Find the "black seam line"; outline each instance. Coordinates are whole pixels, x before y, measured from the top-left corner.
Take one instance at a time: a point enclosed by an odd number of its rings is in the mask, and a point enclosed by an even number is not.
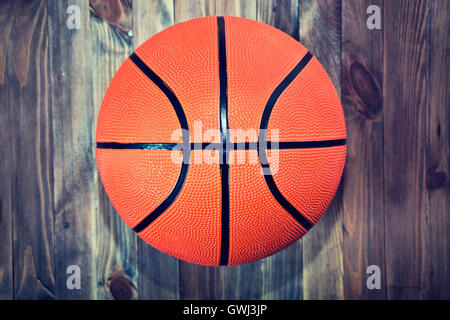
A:
[[[218,39],[219,80],[220,82],[220,128],[222,141],[220,170],[221,180],[221,206],[222,210],[221,215],[221,239],[220,258],[219,265],[228,265],[229,255],[229,167],[227,159],[228,151],[225,146],[229,140],[228,107],[227,69],[226,52],[225,25],[225,21],[223,17],[217,17]]]
[[[299,149],[322,148],[340,146],[346,145],[346,139],[337,139],[335,140],[303,141],[291,141],[275,142],[267,141],[267,149]],[[182,150],[181,144],[173,143],[128,143],[106,142],[97,142],[97,149],[130,149],[153,150]],[[248,150],[256,150],[260,147],[258,142],[236,142],[232,143],[228,142],[227,151]],[[221,150],[223,143],[190,143],[189,150]]]
[[[106,142],[97,142],[97,148],[100,149],[130,149],[153,150],[172,150],[178,145],[175,143],[128,143]]]
[[[259,143],[263,145],[267,139],[267,129],[270,116],[277,100],[286,88],[298,75],[304,68],[313,56],[308,52],[287,76],[283,80],[277,87],[271,95],[266,105],[261,119],[259,139]],[[310,221],[293,206],[282,194],[276,185],[271,173],[265,149],[263,148],[258,149],[258,153],[267,186],[272,194],[279,203],[302,227],[309,230],[314,224]]]
[[[190,138],[189,129],[186,116],[178,99],[174,93],[166,83],[157,75],[134,53],[129,57],[141,71],[164,93],[171,103],[175,111],[182,129],[182,140],[184,144],[189,143]],[[158,218],[175,200],[179,194],[182,188],[186,178],[188,170],[190,153],[188,152],[183,152],[183,161],[177,181],[171,192],[161,204],[133,228],[134,231],[138,233],[142,231]]]

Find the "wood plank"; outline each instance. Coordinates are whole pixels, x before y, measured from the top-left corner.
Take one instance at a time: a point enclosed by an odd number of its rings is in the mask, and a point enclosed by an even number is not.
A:
[[[304,236],[303,241],[303,299],[343,299],[343,239],[342,228],[343,216],[342,189],[342,182],[335,197],[327,211],[315,227]],[[300,42],[306,46],[325,68],[340,95],[341,89],[341,2],[334,0],[324,0],[318,1],[300,0]]]
[[[240,266],[228,267],[207,267],[181,262],[180,265],[180,297],[184,299],[256,299],[260,297],[260,287],[261,283],[260,262]],[[256,3],[252,1],[241,3],[234,1],[202,1],[194,5],[192,1],[175,1],[175,21],[179,22],[198,17],[212,15],[220,15],[243,16],[250,18],[256,18]]]
[[[216,0],[174,0],[174,19],[175,23],[177,23],[196,18],[201,17],[207,16],[211,16],[216,14]]]
[[[221,16],[231,16],[244,17],[250,19],[256,20],[257,16],[257,11],[258,1],[254,0],[241,1],[239,0],[216,0],[215,6],[216,8],[216,15]]]
[[[58,299],[91,299],[96,297],[95,251],[96,247],[94,241],[97,200],[96,196],[95,165],[92,134],[94,126],[91,96],[92,88],[90,80],[90,46],[87,40],[89,32],[89,8],[87,2],[59,1],[47,3],[48,16],[49,52],[50,73],[49,78],[52,121],[53,161],[53,183],[55,215],[54,219],[55,241],[55,260],[56,294]],[[81,280],[81,289],[68,290],[66,282],[68,277],[66,270],[71,265],[80,266]],[[66,28],[68,5],[76,5],[80,10],[80,30]]]
[[[216,270],[209,268],[210,281],[215,281],[216,287],[215,295],[211,295],[211,298],[220,299],[259,299],[261,295],[261,260],[253,263],[238,266],[228,267],[220,267]],[[215,15],[226,16],[237,16],[252,19],[256,19],[257,15],[257,1],[252,0],[243,2],[223,0],[217,0],[215,5],[216,11]]]
[[[369,30],[366,25],[367,7],[373,4],[383,8],[383,1],[362,0],[343,0],[342,5],[342,101],[347,123],[347,160],[343,178],[346,186],[343,190],[344,272],[344,290],[346,299],[385,299],[385,272],[384,238],[383,139],[383,91],[382,87],[383,63],[383,30]],[[381,289],[369,290],[366,285],[367,277],[366,269],[371,265],[378,265],[381,270]]]
[[[133,43],[134,48],[138,47],[145,41],[155,34],[174,24],[174,7],[173,0],[141,1],[133,1]]]
[[[138,237],[139,262],[139,295],[141,299],[179,299],[179,260],[165,254],[153,248]],[[174,21],[173,16],[174,12],[172,0],[162,0],[149,2],[137,1],[133,1],[133,18],[134,48],[136,48],[153,35],[172,25]]]
[[[261,299],[302,299],[303,295],[302,290],[302,240],[299,240],[288,248],[257,263],[260,263],[261,283]],[[299,0],[284,0],[282,1],[263,1],[258,2],[257,20],[273,26],[290,35],[297,40],[299,39]]]
[[[132,0],[111,0],[107,1],[101,0],[89,0],[89,4],[91,9],[100,19],[105,21],[119,30],[127,33],[131,30],[132,26]]]
[[[428,234],[428,216],[426,210],[425,168],[426,124],[427,53],[427,29],[429,14],[429,1],[385,1],[384,6],[384,72],[383,76],[384,104],[384,145],[385,191],[386,269],[387,299],[417,299],[426,297],[429,285],[428,252],[426,245]]]
[[[180,273],[180,299],[217,299],[217,297],[221,295],[220,278],[219,268],[202,266],[180,261],[179,271]],[[206,16],[215,15],[216,5],[214,0],[203,0],[199,1],[191,0],[174,0],[174,22],[177,23],[191,19]]]
[[[288,34],[297,40],[299,40],[299,12],[300,0],[266,0],[262,1],[257,1],[257,20],[276,27],[277,28]]]
[[[1,3],[0,10],[0,39],[3,45],[0,48],[0,84],[3,84],[5,82],[6,74],[6,65],[7,51],[13,23],[13,15],[11,15],[13,8],[13,0],[6,0]]]
[[[97,259],[97,276],[98,280],[97,295],[98,299],[130,299],[138,297],[138,270],[137,265],[138,253],[137,236],[125,223],[116,212],[111,203],[98,176],[97,169],[95,175],[98,182],[99,211],[96,222],[97,226],[96,235]],[[96,122],[100,106],[107,88],[116,71],[132,52],[132,39],[122,30],[113,26],[92,13],[90,18],[91,66],[91,79],[93,87],[93,110]],[[120,15],[127,14],[123,11]]]
[[[429,223],[429,238],[428,247],[430,258],[430,286],[429,299],[450,299],[450,218],[449,214],[450,210],[450,158],[450,112],[449,108],[450,100],[450,77],[448,73],[450,69],[450,43],[449,39],[450,29],[450,1],[432,1],[430,23],[428,32],[429,38],[429,53],[430,51],[427,91],[427,126],[426,153],[427,173],[426,178],[428,219]]]
[[[9,88],[7,103],[4,107],[10,115],[13,159],[11,177],[13,227],[14,275],[14,299],[50,299],[55,297],[54,241],[53,220],[52,159],[51,110],[49,100],[48,69],[48,47],[47,10],[44,1],[27,2],[23,1],[14,1],[14,7],[11,13],[15,17],[11,33],[6,78]]]
[[[13,219],[13,193],[12,186],[13,180],[14,164],[16,163],[14,151],[14,126],[11,120],[14,119],[13,110],[9,101],[10,84],[6,81],[7,55],[7,50],[9,46],[9,41],[13,23],[13,17],[10,13],[13,7],[13,0],[0,2],[0,41],[3,44],[0,49],[0,95],[2,103],[0,111],[0,143],[2,146],[2,151],[0,154],[0,182],[0,217],[0,222],[2,230],[0,234],[0,300],[13,299],[13,227],[12,223]]]
[[[303,263],[302,258],[302,240],[299,240],[294,244],[280,252],[261,261],[261,296],[257,299],[284,300],[298,300],[303,299],[303,278],[302,267]]]

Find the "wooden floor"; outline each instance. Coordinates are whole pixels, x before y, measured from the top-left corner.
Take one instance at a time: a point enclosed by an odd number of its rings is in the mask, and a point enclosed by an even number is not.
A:
[[[73,1],[40,1],[4,0],[0,5],[0,299],[359,299],[450,299],[450,98],[449,94],[450,80],[450,0],[403,1],[399,0],[287,0],[275,1],[199,0],[109,1],[106,6],[98,1]],[[282,252],[261,261],[237,267],[204,267],[186,263],[161,253],[137,238],[114,211],[99,179],[94,155],[96,118],[103,95],[115,71],[131,52],[150,36],[177,22],[207,15],[233,15],[247,17],[273,25],[301,41],[323,64],[341,95],[348,128],[348,155],[342,183],[326,215],[303,239]],[[368,30],[366,8],[373,3],[381,7],[382,30]],[[76,4],[80,7],[81,29],[72,31],[66,27],[68,4]],[[67,290],[68,265],[80,265],[82,284],[81,290]],[[368,265],[379,265],[381,272],[381,290],[367,290]]]

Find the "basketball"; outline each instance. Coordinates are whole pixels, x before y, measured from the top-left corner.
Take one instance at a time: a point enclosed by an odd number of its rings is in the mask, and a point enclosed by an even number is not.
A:
[[[114,76],[106,92],[98,115],[96,137],[96,159],[101,180],[112,204],[125,223],[153,247],[178,259],[197,264],[215,266],[244,264],[267,257],[291,245],[307,233],[320,219],[330,204],[340,183],[346,156],[346,132],[344,115],[337,92],[327,73],[316,58],[296,40],[276,28],[249,19],[226,16],[199,18],[174,25],[155,35],[144,43],[123,63]]]

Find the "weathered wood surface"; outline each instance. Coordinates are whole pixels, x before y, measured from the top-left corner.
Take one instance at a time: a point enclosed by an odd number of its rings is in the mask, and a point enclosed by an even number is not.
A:
[[[13,1],[13,19],[6,59],[6,83],[9,87],[6,96],[1,98],[8,103],[3,104],[2,112],[8,113],[8,121],[11,129],[10,170],[4,174],[11,175],[6,181],[11,181],[11,205],[12,222],[13,284],[13,297],[17,299],[33,298],[38,299],[49,299],[55,297],[55,264],[54,253],[55,247],[53,189],[52,115],[49,94],[49,68],[48,59],[49,41],[47,27],[47,10],[44,2],[35,2]]]
[[[302,281],[303,273],[302,240],[299,240],[288,248],[279,253],[265,259],[261,263],[261,298],[266,299],[303,299]],[[276,1],[258,2],[257,20],[274,26],[290,35],[297,40],[299,39],[299,21],[298,17],[299,11],[299,1],[295,0],[284,0],[282,1]]]
[[[303,294],[305,299],[344,299],[343,276],[344,272],[343,263],[343,246],[342,223],[343,218],[342,193],[343,182],[339,188],[326,214],[318,223],[303,239]],[[300,0],[300,40],[322,64],[327,71],[336,88],[339,95],[341,91],[341,1],[324,1]]]
[[[343,226],[344,282],[345,297],[349,299],[366,299],[385,298],[385,289],[384,285],[380,290],[368,290],[366,283],[366,268],[370,265],[383,266],[385,261],[384,250],[384,209],[383,176],[383,42],[383,32],[379,30],[369,30],[366,26],[366,16],[362,14],[369,5],[378,5],[382,8],[383,1],[372,1],[350,0],[342,2],[342,54],[341,75],[342,101],[346,118],[348,136],[347,151],[347,162],[343,178]],[[381,276],[381,282],[385,283],[384,272]]]
[[[125,225],[112,206],[96,172],[95,177],[97,183],[98,211],[95,223],[97,227],[95,235],[97,259],[97,275],[98,286],[97,295],[99,299],[117,298],[116,299],[138,298],[137,290],[138,282],[138,268],[137,235]],[[115,72],[123,62],[133,51],[132,40],[127,33],[131,28],[131,23],[127,24],[123,21],[131,21],[131,8],[124,5],[116,5],[117,14],[111,15],[99,12],[109,17],[109,21],[102,20],[97,14],[98,10],[90,15],[90,48],[91,63],[90,77],[92,84],[92,107],[94,115],[94,129],[96,120],[104,94]],[[114,24],[120,25],[120,29],[113,27]]]
[[[432,1],[430,5],[430,28],[428,32],[429,39],[428,60],[426,121],[426,177],[427,207],[429,228],[427,248],[429,252],[430,273],[428,298],[435,299],[450,299],[450,292],[449,288],[450,280],[450,192],[449,184],[450,176],[450,77],[448,72],[450,64],[450,1]]]
[[[138,268],[140,272],[139,277],[138,291],[141,299],[180,299],[180,261],[153,248],[138,237]],[[155,34],[174,24],[174,6],[173,1],[161,0],[157,1],[135,1],[133,4],[133,12],[134,48],[136,48],[149,38]],[[157,15],[153,14],[156,12],[160,13]]]
[[[10,80],[6,72],[7,68],[7,45],[0,46],[0,95],[1,99],[0,120],[0,141],[2,148],[0,155],[0,175],[1,179],[0,188],[0,225],[2,229],[0,236],[0,299],[11,299],[14,297],[13,262],[13,201],[13,172],[16,162],[14,154],[14,137],[15,127],[11,120],[12,118],[12,110],[10,110],[9,103]],[[4,4],[0,8],[0,31],[1,43],[9,44],[13,21],[13,17],[10,13],[13,7],[13,0],[2,3]]]
[[[81,1],[72,3],[79,6],[82,29],[75,31],[60,27],[66,23],[67,4],[62,2],[54,3],[47,3],[49,48],[48,57],[49,61],[48,80],[52,116],[53,166],[53,178],[54,206],[53,217],[55,237],[55,251],[56,296],[64,299],[96,298],[97,280],[96,273],[97,253],[94,239],[96,232],[95,218],[98,212],[96,189],[97,183],[94,175],[95,161],[92,144],[95,140],[93,134],[95,126],[94,118],[95,112],[92,107],[92,83],[90,59],[89,22],[89,7],[87,3]],[[66,281],[67,277],[66,268],[71,265],[79,265],[82,276],[81,290],[67,290]]]
[[[385,196],[386,290],[387,298],[425,298],[430,284],[429,280],[430,274],[428,261],[427,240],[429,233],[428,216],[430,212],[426,210],[425,164],[426,120],[426,100],[428,57],[427,27],[429,26],[429,1],[391,1],[384,4],[384,28],[390,32],[384,32],[384,44],[391,44],[384,47],[384,67],[386,71],[383,75],[384,105],[383,111],[384,135],[384,190]]]
[[[449,157],[450,151],[449,63],[450,6],[448,1],[315,0],[171,0],[57,1],[0,1],[0,161],[0,299],[319,299],[450,298],[450,216]],[[96,119],[102,98],[111,78],[124,59],[149,37],[175,23],[207,15],[231,15],[247,17],[273,25],[301,41],[323,64],[341,96],[347,123],[348,138],[347,161],[342,183],[332,204],[323,219],[302,240],[272,257],[244,266],[215,268],[192,265],[163,254],[139,239],[118,216],[109,201],[97,173],[94,148]],[[367,5],[380,5],[382,16],[382,30],[370,30],[366,28]],[[70,265],[80,265],[82,281],[81,290],[68,290],[66,269]],[[373,264],[381,268],[381,290],[368,290],[366,268]],[[80,7],[81,29],[73,30],[66,28],[67,8],[70,4]]]

